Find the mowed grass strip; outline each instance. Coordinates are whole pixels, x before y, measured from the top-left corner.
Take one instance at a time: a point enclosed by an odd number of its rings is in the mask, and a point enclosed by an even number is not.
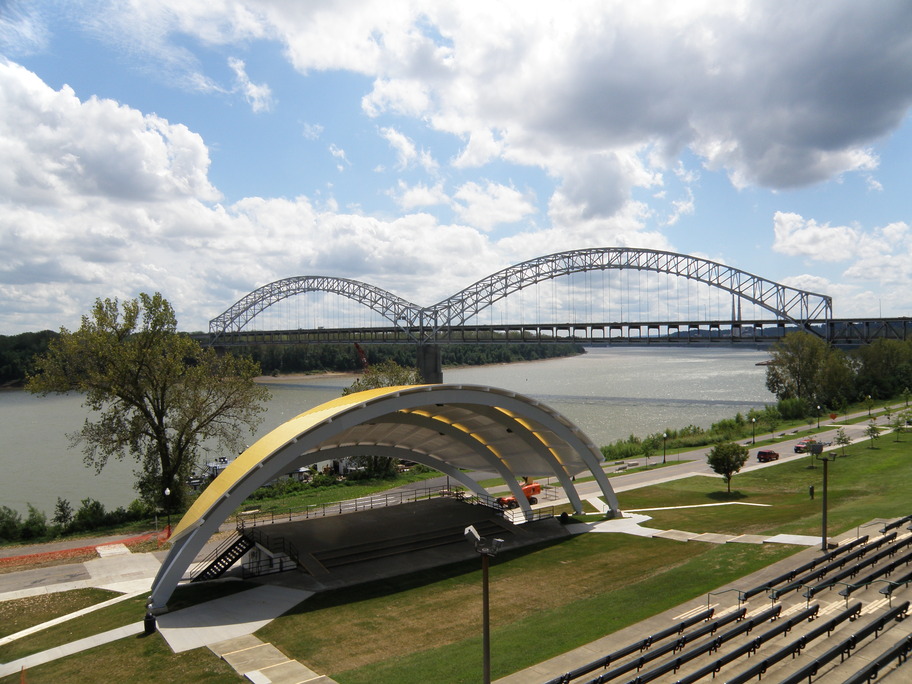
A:
[[[147,596],[141,595],[46,629],[0,647],[0,662],[9,662],[96,634],[127,625],[142,620],[145,614],[145,604]],[[255,585],[244,582],[221,582],[202,585],[180,586],[176,591],[170,605],[172,611],[248,589]]]
[[[0,602],[0,637],[7,636],[62,616],[105,601],[118,596],[117,592],[100,589],[88,588],[56,593],[44,594],[13,600]]]
[[[175,655],[158,633],[147,637],[143,636],[125,638],[75,655],[28,669],[23,678],[19,672],[0,679],[0,684],[18,684],[22,681],[33,683],[65,683],[110,682],[120,684],[144,684],[168,682],[178,683],[219,684],[247,681],[207,648],[196,649]]]
[[[506,554],[496,559],[490,571],[491,590],[492,648],[497,650],[496,671],[502,676],[598,638],[689,599],[796,552],[794,547],[690,544],[609,534],[588,534],[522,554]],[[476,562],[449,569],[450,577],[426,573],[313,597],[256,634],[319,672],[328,674],[344,684],[360,682],[475,682],[481,678],[479,654],[481,572]],[[677,580],[682,572],[687,581]]]
[[[820,534],[822,521],[823,464],[806,458],[734,476],[731,495],[722,489],[721,481],[715,478],[695,477],[622,493],[619,497],[622,509],[629,509],[731,502],[769,504],[765,506],[726,506],[654,511],[647,512],[650,527],[727,534]],[[833,536],[876,518],[900,517],[912,513],[912,496],[908,493],[912,479],[912,442],[880,440],[874,449],[861,444],[849,448],[844,457],[841,451],[828,452],[837,459],[828,464],[828,534]],[[809,489],[812,485],[815,492],[812,500]]]

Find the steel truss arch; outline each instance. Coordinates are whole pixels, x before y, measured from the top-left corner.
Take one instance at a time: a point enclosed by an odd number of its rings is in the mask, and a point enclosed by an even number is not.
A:
[[[487,277],[429,308],[424,322],[434,321],[427,332],[429,336],[449,326],[464,325],[474,316],[508,295],[540,282],[570,274],[597,270],[630,269],[653,271],[687,278],[724,290],[753,303],[804,329],[809,329],[809,320],[832,319],[832,297],[796,289],[717,262],[678,253],[646,249],[612,247],[566,251],[532,259],[509,267]]]
[[[223,313],[210,321],[210,333],[213,341],[223,333],[240,331],[257,315],[272,305],[289,297],[310,292],[326,292],[340,295],[362,304],[385,317],[395,325],[408,329],[420,321],[422,308],[383,289],[357,280],[327,276],[297,276],[276,281],[253,291],[235,303]]]
[[[519,263],[492,274],[432,306],[421,307],[381,288],[355,280],[325,276],[298,276],[276,281],[251,292],[209,323],[211,340],[226,332],[239,332],[257,315],[277,301],[299,294],[322,291],[340,295],[362,304],[378,313],[419,342],[433,340],[439,332],[453,326],[465,325],[473,317],[496,302],[526,287],[555,278],[581,272],[632,269],[664,273],[696,281],[728,292],[775,314],[778,320],[788,321],[803,329],[812,331],[810,321],[832,320],[832,298],[822,294],[796,289],[726,265],[697,257],[666,251],[632,248],[610,247],[567,251],[540,257]]]

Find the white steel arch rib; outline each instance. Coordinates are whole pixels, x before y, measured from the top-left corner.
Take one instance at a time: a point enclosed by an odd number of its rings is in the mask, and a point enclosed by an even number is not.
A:
[[[619,247],[604,247],[561,252],[521,262],[484,278],[432,306],[421,307],[381,288],[355,280],[325,276],[299,276],[276,281],[251,292],[210,322],[210,334],[214,339],[223,333],[240,331],[258,314],[273,304],[293,295],[319,291],[334,293],[356,301],[377,312],[418,341],[430,340],[447,327],[462,325],[500,299],[536,283],[579,272],[631,269],[669,274],[703,283],[730,293],[769,311],[778,318],[807,329],[809,320],[832,319],[832,298],[818,293],[796,289],[726,265],[697,257],[667,251]]]

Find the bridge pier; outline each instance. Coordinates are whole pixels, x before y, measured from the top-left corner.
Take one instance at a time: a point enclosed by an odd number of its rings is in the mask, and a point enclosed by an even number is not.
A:
[[[417,367],[422,382],[429,384],[438,384],[443,382],[441,350],[439,344],[419,343],[417,349]]]

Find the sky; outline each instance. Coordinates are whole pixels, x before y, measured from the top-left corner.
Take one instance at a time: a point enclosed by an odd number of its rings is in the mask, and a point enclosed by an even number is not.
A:
[[[430,305],[500,269],[545,254],[592,247],[635,247],[674,251],[710,259],[787,285],[833,296],[835,317],[912,315],[912,4],[890,0],[782,3],[747,0],[521,1],[345,0],[0,0],[0,334],[77,326],[96,299],[160,292],[174,305],[181,330],[207,330],[209,321],[253,289],[291,276],[326,275],[359,279],[422,305]]]

